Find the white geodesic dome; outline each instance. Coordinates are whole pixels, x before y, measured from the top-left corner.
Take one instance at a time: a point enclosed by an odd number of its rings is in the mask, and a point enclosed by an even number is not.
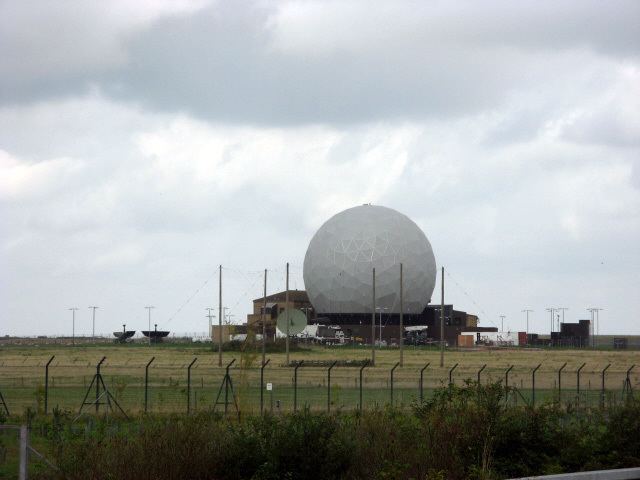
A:
[[[392,209],[383,206],[363,205],[342,211],[332,217],[320,227],[311,240],[305,256],[303,271],[305,287],[316,313],[372,313],[372,268],[376,268],[376,306],[385,308],[384,313],[400,313],[400,263],[403,263],[403,292],[405,313],[421,313],[431,298],[435,284],[436,274],[435,260],[431,245],[423,231],[408,217]]]

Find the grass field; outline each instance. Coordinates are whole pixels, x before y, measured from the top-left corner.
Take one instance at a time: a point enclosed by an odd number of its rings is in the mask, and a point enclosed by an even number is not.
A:
[[[205,410],[213,406],[224,372],[217,364],[217,353],[206,344],[122,345],[100,345],[68,346],[3,346],[0,350],[0,389],[11,412],[21,415],[27,408],[41,412],[44,407],[44,365],[54,355],[49,371],[49,408],[78,410],[94,374],[96,363],[105,355],[102,371],[107,387],[126,411],[134,413],[144,409],[144,366],[155,356],[149,370],[148,409],[154,412],[178,412],[187,410],[187,365],[197,357],[191,372],[191,410]],[[481,375],[481,382],[504,380],[506,370],[510,365],[509,383],[521,392],[511,398],[513,402],[531,401],[533,367],[542,364],[536,374],[536,403],[558,399],[558,369],[566,362],[562,377],[562,402],[576,401],[577,380],[576,369],[585,362],[580,379],[581,389],[580,402],[597,406],[601,400],[602,370],[610,363],[605,378],[605,404],[620,400],[627,369],[636,362],[639,366],[630,376],[634,391],[640,384],[640,352],[628,351],[519,349],[463,351],[447,350],[443,368],[439,367],[439,350],[409,347],[405,351],[403,367],[394,371],[394,405],[408,405],[419,397],[419,371],[430,362],[424,373],[424,394],[427,398],[433,389],[449,383],[449,371],[456,364],[451,376],[453,383],[460,385],[467,379],[476,380],[478,369],[487,364]],[[260,353],[223,352],[223,364],[237,359],[230,372],[241,409],[246,412],[257,412],[260,404]],[[389,348],[376,351],[376,366],[365,368],[363,379],[363,404],[364,408],[391,403],[390,371],[399,359],[398,349]],[[268,353],[269,364],[264,370],[264,382],[272,383],[273,391],[263,391],[265,408],[284,411],[292,410],[294,403],[294,369],[285,365],[285,353]],[[297,407],[318,410],[328,408],[327,367],[303,367],[298,369]],[[359,407],[359,367],[335,367],[331,373],[331,409],[353,409]],[[349,347],[313,347],[290,352],[291,361],[365,360],[370,358],[370,349]]]

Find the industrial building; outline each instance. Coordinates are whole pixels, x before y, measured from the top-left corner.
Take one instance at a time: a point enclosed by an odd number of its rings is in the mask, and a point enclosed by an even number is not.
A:
[[[334,313],[316,314],[306,292],[302,290],[290,290],[288,304],[286,291],[280,292],[253,300],[253,312],[247,315],[247,326],[251,327],[259,334],[262,330],[263,307],[266,305],[265,323],[267,338],[273,339],[276,334],[275,327],[278,315],[288,308],[295,308],[305,312],[309,324],[340,326],[346,338],[357,343],[371,343],[371,313],[356,314],[350,313]],[[454,309],[452,305],[445,305],[444,339],[448,345],[457,345],[458,335],[463,333],[492,332],[498,331],[496,327],[478,327],[478,316]],[[415,332],[417,326],[425,340],[440,341],[440,305],[427,305],[420,314],[403,314],[404,326]],[[376,328],[376,342],[382,338],[383,342],[390,345],[399,343],[399,313],[387,313],[385,309],[381,309],[375,314]]]

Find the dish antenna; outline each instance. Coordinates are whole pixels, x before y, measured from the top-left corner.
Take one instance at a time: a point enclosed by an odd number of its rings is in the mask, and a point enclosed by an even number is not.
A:
[[[306,315],[300,310],[291,308],[282,311],[277,318],[277,328],[281,333],[286,335],[287,331],[287,312],[288,310],[289,331],[289,335],[296,335],[302,332],[307,325]]]

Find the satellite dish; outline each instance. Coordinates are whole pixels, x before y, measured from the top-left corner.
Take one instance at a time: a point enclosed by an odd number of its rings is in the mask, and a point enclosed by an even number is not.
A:
[[[290,308],[282,311],[277,318],[277,328],[281,333],[286,335],[287,331],[287,314],[288,312],[289,331],[289,335],[295,335],[301,333],[307,325],[306,315],[302,311],[297,309]]]

